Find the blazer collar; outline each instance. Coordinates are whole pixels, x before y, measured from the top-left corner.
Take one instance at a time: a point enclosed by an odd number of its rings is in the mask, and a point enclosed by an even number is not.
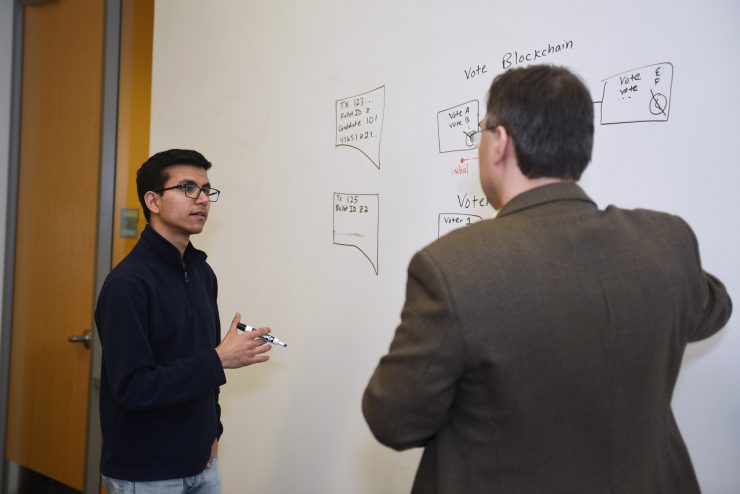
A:
[[[583,190],[580,186],[572,182],[559,182],[551,184],[544,185],[529,190],[518,195],[513,198],[500,210],[496,216],[498,218],[521,211],[553,202],[566,201],[578,201],[590,203],[595,207],[595,203]]]

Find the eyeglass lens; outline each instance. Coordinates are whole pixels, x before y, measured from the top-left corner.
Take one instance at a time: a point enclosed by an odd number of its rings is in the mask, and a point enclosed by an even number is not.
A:
[[[472,136],[472,140],[475,147],[479,147],[481,143],[481,139],[483,131],[481,130],[477,130],[479,131],[474,132]]]
[[[204,187],[202,188],[194,184],[184,184],[183,187],[186,196],[193,199],[197,199],[202,191],[207,197],[209,201],[213,202],[217,200],[220,192],[216,189],[208,187]]]

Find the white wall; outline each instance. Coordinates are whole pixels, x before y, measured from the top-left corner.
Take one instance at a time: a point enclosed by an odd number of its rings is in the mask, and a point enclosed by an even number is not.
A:
[[[225,492],[380,493],[409,492],[420,452],[395,453],[375,443],[361,417],[360,399],[370,373],[392,339],[403,299],[407,264],[413,252],[437,237],[440,213],[491,215],[491,208],[460,205],[461,197],[480,197],[475,160],[468,161],[469,174],[453,174],[460,158],[475,157],[475,150],[440,153],[438,112],[476,99],[483,108],[491,77],[502,71],[507,52],[527,53],[571,40],[572,46],[539,60],[569,66],[583,76],[597,102],[619,73],[641,74],[637,108],[612,99],[596,104],[597,119],[666,120],[597,126],[594,157],[582,183],[598,203],[666,210],[683,216],[696,229],[706,268],[720,276],[737,299],[740,293],[740,234],[736,217],[740,169],[734,156],[740,100],[737,89],[740,4],[731,0],[689,2],[624,0],[601,5],[588,1],[453,2],[325,0],[315,1],[157,0],[155,22],[151,150],[193,146],[215,163],[209,178],[224,194],[213,208],[206,231],[193,242],[207,251],[220,280],[220,306],[225,328],[237,309],[251,325],[269,325],[290,347],[273,349],[270,364],[231,372],[222,393],[224,429],[221,461]],[[723,333],[688,350],[673,404],[705,492],[716,494],[740,493],[740,358],[737,316]],[[372,115],[383,113],[382,139],[362,149],[336,146],[336,101],[384,86],[384,97],[366,95]],[[357,197],[369,210],[367,215],[334,214],[336,193],[379,195]],[[653,75],[661,63],[661,85],[642,84]],[[673,65],[672,84],[666,84],[667,62]],[[485,66],[485,72],[470,78],[470,69]],[[380,125],[362,129],[380,133]],[[363,250],[338,244],[353,242]]]

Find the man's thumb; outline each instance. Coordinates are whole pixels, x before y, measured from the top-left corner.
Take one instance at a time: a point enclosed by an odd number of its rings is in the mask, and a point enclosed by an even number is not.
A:
[[[235,333],[237,329],[237,324],[240,322],[241,316],[239,312],[236,312],[231,324],[229,331],[231,333]]]

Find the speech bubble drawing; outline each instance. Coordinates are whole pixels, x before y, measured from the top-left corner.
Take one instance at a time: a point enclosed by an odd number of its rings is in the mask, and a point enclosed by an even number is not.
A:
[[[479,114],[479,101],[473,100],[438,112],[437,116],[437,120],[439,143],[439,153],[470,150],[475,148],[475,144],[471,136],[474,132],[478,130]]]
[[[601,125],[624,123],[667,121],[669,117],[673,72],[673,67],[671,63],[665,62],[642,67],[621,73],[603,80],[603,91],[601,103]]]
[[[441,237],[454,230],[477,222],[482,220],[481,216],[471,214],[453,213],[440,213],[438,219],[438,237]]]
[[[379,215],[379,194],[358,194],[334,193],[333,206],[333,243],[337,245],[352,246],[360,250],[370,262],[376,274],[378,274],[378,237]]]
[[[382,132],[384,109],[385,87],[384,85],[371,91],[336,101],[336,140],[335,147],[344,146],[352,147],[363,153],[380,170],[380,148]]]

